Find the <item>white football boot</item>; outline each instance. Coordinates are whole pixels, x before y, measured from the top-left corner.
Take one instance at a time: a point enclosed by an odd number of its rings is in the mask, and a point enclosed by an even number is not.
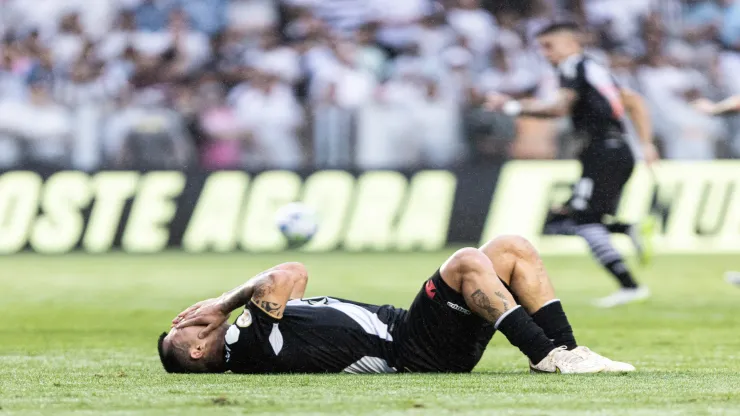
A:
[[[611,308],[617,306],[639,301],[644,300],[650,297],[650,290],[646,287],[642,286],[635,288],[623,288],[616,292],[606,297],[599,299],[594,302],[595,306],[603,308]]]
[[[592,358],[587,359],[567,350],[564,345],[553,350],[541,361],[537,365],[533,365],[530,361],[530,373],[551,373],[574,374],[583,374],[598,373],[604,370],[605,366],[601,361]]]
[[[617,372],[619,373],[635,371],[635,367],[630,364],[622,362],[614,361],[599,354],[594,352],[587,347],[583,346],[580,346],[570,351],[582,358],[588,360],[600,362],[605,366],[603,372]]]
[[[740,272],[734,271],[729,271],[725,273],[725,278],[728,283],[740,286]]]

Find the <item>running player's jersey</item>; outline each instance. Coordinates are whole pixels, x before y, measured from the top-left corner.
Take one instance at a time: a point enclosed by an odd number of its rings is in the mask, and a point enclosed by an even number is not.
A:
[[[406,316],[406,311],[388,305],[378,306],[359,303],[328,297],[291,300],[286,307],[282,319],[275,319],[250,301],[245,307],[243,312],[228,329],[225,336],[225,360],[230,371],[237,373],[381,373],[396,372],[396,356],[393,342],[400,324]]]
[[[560,64],[558,69],[561,88],[567,88],[575,91],[578,97],[571,110],[571,119],[576,132],[584,133],[592,140],[606,139],[611,136],[606,133],[624,133],[625,129],[622,120],[625,110],[621,98],[621,93],[616,81],[607,68],[583,55],[577,55],[569,58]]]

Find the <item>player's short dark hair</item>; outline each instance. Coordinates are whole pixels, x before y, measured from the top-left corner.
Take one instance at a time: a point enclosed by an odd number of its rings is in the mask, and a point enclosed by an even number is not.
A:
[[[577,23],[570,21],[560,21],[549,24],[537,32],[536,36],[538,37],[562,31],[566,31],[570,32],[577,33],[581,32],[581,28]]]
[[[160,359],[164,369],[169,373],[185,373],[189,372],[181,365],[176,356],[174,348],[170,348],[165,353],[164,345],[164,341],[168,334],[164,332],[159,336],[158,343],[158,351]]]

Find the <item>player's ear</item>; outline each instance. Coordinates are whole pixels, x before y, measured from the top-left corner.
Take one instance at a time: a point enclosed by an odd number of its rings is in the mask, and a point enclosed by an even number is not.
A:
[[[199,343],[195,345],[190,347],[190,351],[189,352],[190,356],[193,360],[197,360],[202,358],[205,352],[205,347],[203,343]]]

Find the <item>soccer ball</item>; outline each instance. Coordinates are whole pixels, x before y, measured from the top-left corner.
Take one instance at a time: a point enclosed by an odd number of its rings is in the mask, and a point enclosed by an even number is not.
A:
[[[276,222],[279,229],[286,239],[291,247],[295,247],[300,246],[308,242],[314,236],[318,229],[318,223],[314,211],[305,205],[300,203],[294,202],[284,206],[277,211],[276,218]]]

